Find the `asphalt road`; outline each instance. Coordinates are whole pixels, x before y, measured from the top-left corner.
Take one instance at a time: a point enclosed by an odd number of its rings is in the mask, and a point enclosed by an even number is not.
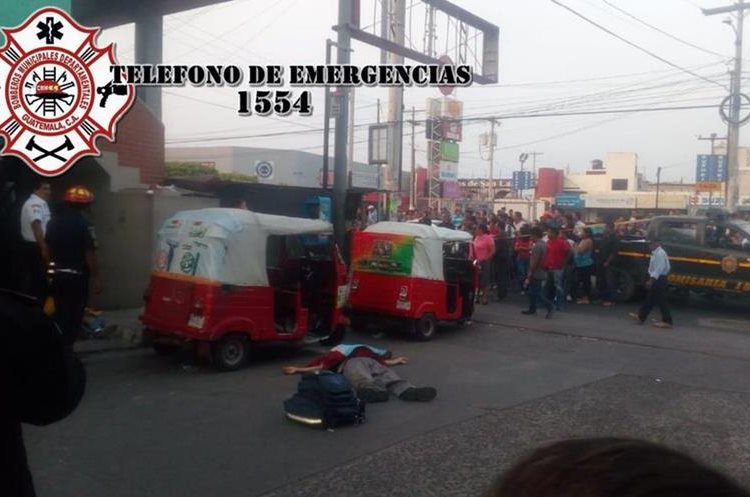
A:
[[[550,320],[519,315],[524,301],[516,295],[509,302],[480,307],[472,327],[443,329],[431,343],[418,343],[396,334],[374,338],[368,333],[353,334],[348,341],[366,341],[411,357],[411,363],[397,370],[414,383],[436,385],[440,395],[430,404],[412,404],[393,399],[385,404],[368,406],[368,423],[327,433],[289,423],[282,417],[281,402],[295,390],[296,379],[280,374],[281,365],[304,363],[316,353],[315,349],[273,349],[258,353],[252,366],[237,373],[217,373],[205,366],[194,372],[184,371],[175,360],[160,358],[147,349],[85,356],[90,383],[83,403],[70,418],[47,428],[26,427],[29,455],[40,497],[253,496],[392,496],[480,495],[494,477],[520,455],[543,443],[573,436],[616,435],[646,438],[678,447],[726,471],[750,487],[750,318],[746,306],[695,299],[675,303],[676,329],[666,332],[634,324],[626,315],[635,306],[574,306]]]

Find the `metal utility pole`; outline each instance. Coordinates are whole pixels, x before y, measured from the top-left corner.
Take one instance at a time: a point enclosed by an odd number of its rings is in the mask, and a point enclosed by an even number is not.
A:
[[[494,178],[494,152],[496,144],[495,135],[495,126],[496,122],[493,117],[490,121],[489,148],[489,182],[488,186],[489,200],[491,204],[491,209],[494,213],[494,201],[495,197]]]
[[[531,207],[532,219],[536,219],[536,186],[537,182],[536,175],[536,160],[538,156],[544,155],[544,153],[534,151],[529,153],[532,158],[532,186],[533,184],[532,193],[532,203]]]
[[[730,209],[735,211],[739,198],[739,164],[738,155],[741,101],[742,53],[744,18],[745,9],[750,8],[750,4],[745,4],[743,0],[739,0],[734,5],[710,9],[703,9],[703,14],[709,16],[728,13],[736,13],[735,40],[735,48],[734,69],[731,73],[730,95],[728,100],[730,108],[728,118],[727,162],[728,170],[726,189],[726,206]]]
[[[348,135],[350,138],[348,142],[347,162],[349,171],[353,171],[353,163],[354,145],[355,137],[354,132],[355,110],[355,88],[350,88],[349,91],[350,98],[349,99],[348,128]]]
[[[711,133],[708,137],[700,136],[696,137],[700,141],[710,141],[711,143],[711,155],[715,155],[715,142],[721,140],[727,140],[727,137],[718,137],[717,133]]]
[[[538,156],[541,156],[545,154],[543,153],[533,151],[535,152],[529,152],[528,155],[532,157],[532,183],[535,184],[536,182],[536,160]]]
[[[401,186],[402,153],[403,143],[403,102],[404,90],[402,86],[389,88],[388,121],[391,125],[392,133],[392,140],[391,155],[387,169],[386,186],[390,195],[393,191],[400,192]],[[387,0],[382,3],[388,5],[388,39],[402,47],[405,42],[406,0]],[[388,51],[387,58],[388,64],[399,65],[404,63],[404,56],[397,54]]]
[[[349,116],[348,107],[348,92],[346,88],[340,88],[338,97],[340,101],[336,118],[335,131],[334,158],[333,217],[335,238],[342,251],[346,241],[346,203],[348,184],[347,164],[348,120]],[[338,51],[337,60],[338,64],[350,64],[351,25],[354,0],[339,0],[338,23],[338,34],[337,41]]]
[[[655,206],[655,210],[657,210],[658,212],[659,206],[659,199],[660,181],[662,168],[660,165],[657,169],[657,176],[656,191]]]
[[[329,163],[329,145],[331,100],[330,87],[325,85],[324,89],[325,93],[324,98],[324,126],[323,149],[323,171],[322,186],[323,190],[328,189]],[[331,65],[331,47],[336,44],[331,40],[327,38],[326,43],[326,65]]]
[[[416,205],[416,192],[417,194],[415,171],[416,173],[416,111],[414,105],[412,108],[411,131],[411,165],[410,188],[410,209],[415,209]]]

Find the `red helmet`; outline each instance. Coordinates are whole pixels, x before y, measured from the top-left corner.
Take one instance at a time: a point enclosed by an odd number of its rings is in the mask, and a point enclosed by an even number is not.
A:
[[[94,197],[93,193],[83,186],[77,185],[68,189],[65,193],[63,200],[66,202],[80,204],[88,204],[94,202]]]

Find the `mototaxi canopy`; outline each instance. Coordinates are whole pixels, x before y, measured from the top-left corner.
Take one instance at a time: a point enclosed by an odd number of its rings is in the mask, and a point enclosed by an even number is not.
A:
[[[370,235],[399,236],[410,239],[408,244],[413,245],[410,276],[434,280],[444,280],[443,261],[444,253],[443,249],[445,242],[472,242],[472,236],[467,232],[422,224],[401,222],[380,222],[369,226],[363,232]]]
[[[247,286],[268,286],[267,261],[267,240],[270,235],[324,235],[333,233],[332,225],[325,221],[264,214],[240,209],[222,208],[179,211],[164,222],[157,235],[154,271],[204,278],[225,284]]]

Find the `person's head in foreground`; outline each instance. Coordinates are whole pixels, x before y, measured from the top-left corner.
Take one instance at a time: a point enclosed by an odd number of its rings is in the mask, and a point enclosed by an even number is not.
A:
[[[749,493],[732,480],[686,455],[669,448],[641,440],[610,438],[591,438],[561,441],[538,449],[515,465],[496,480],[489,491],[486,497],[750,497]]]

